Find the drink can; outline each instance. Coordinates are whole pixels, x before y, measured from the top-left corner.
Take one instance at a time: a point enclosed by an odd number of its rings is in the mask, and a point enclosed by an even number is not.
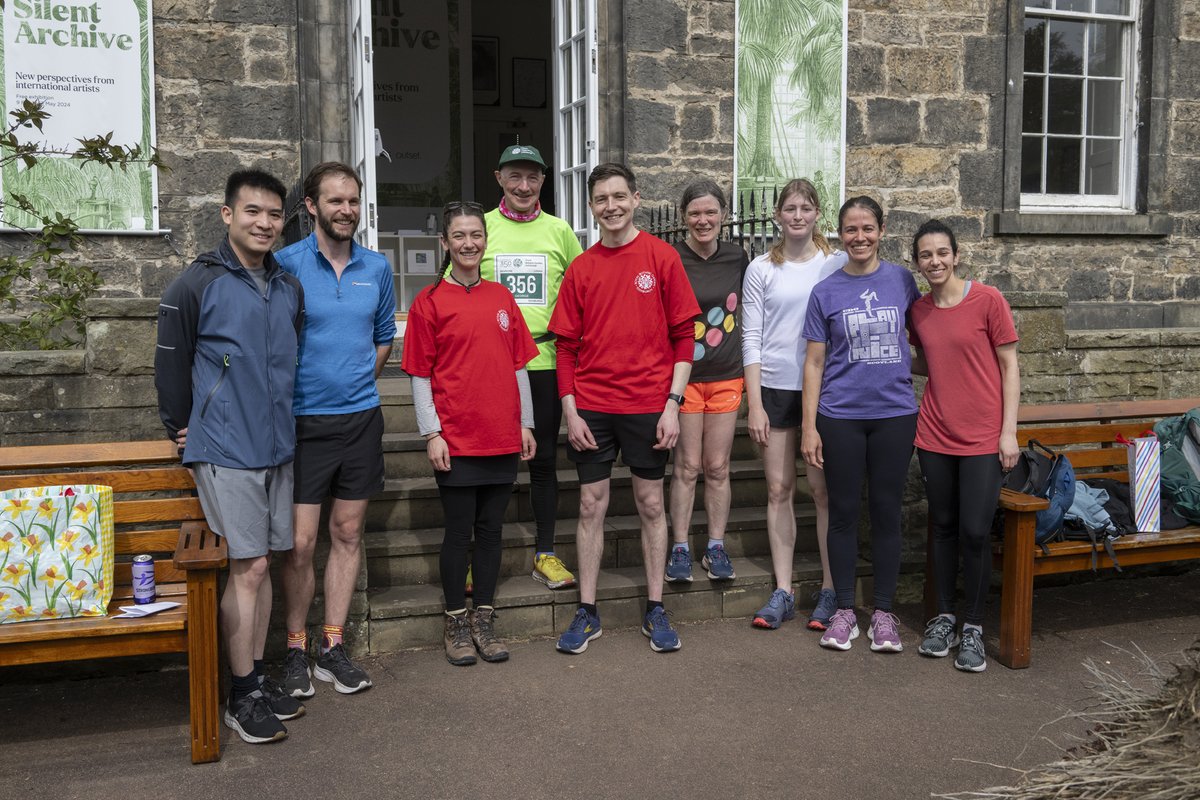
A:
[[[138,604],[146,604],[154,602],[156,598],[156,593],[154,563],[152,556],[144,554],[133,557],[131,568],[134,602]]]

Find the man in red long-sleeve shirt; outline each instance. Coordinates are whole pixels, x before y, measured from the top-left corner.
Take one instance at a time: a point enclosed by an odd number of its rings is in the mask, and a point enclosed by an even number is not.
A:
[[[635,177],[626,166],[608,163],[597,166],[588,177],[590,207],[600,229],[601,241],[573,260],[560,288],[557,305],[548,327],[557,337],[559,393],[568,427],[569,457],[576,465],[580,481],[580,506],[577,536],[581,607],[556,645],[561,652],[582,653],[602,631],[595,603],[612,466],[619,453],[631,472],[636,505],[640,516],[648,599],[642,630],[656,653],[677,650],[681,644],[661,604],[668,536],[663,497],[665,466],[679,433],[678,412],[690,373],[693,351],[693,319],[700,311],[676,250],[634,226],[634,213],[640,203]]]

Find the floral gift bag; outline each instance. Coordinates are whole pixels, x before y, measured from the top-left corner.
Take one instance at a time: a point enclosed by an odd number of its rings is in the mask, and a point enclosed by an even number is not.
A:
[[[23,487],[0,492],[0,623],[69,617],[105,615],[113,592],[114,550],[113,492],[110,486],[94,485]]]

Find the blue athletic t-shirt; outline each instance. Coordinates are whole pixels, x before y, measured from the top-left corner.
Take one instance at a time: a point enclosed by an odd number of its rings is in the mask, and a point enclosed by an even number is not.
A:
[[[391,344],[396,335],[394,290],[391,267],[385,256],[352,242],[350,259],[339,280],[330,262],[319,250],[315,234],[276,253],[275,258],[284,270],[296,276],[305,288],[306,318],[301,334],[293,404],[296,416],[354,413],[380,406],[374,372],[377,345]]]
[[[912,385],[910,348],[906,333],[907,314],[910,307],[920,296],[914,278],[907,269],[882,260],[878,269],[867,275],[851,275],[842,268],[815,286],[810,297],[803,333],[805,340],[826,343],[826,357],[818,410],[825,416],[842,419],[880,419],[917,413],[917,408]]]

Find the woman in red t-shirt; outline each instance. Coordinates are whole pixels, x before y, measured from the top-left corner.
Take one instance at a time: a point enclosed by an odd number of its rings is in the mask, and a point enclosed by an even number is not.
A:
[[[483,209],[477,203],[448,203],[443,212],[441,242],[447,254],[442,273],[431,287],[419,294],[409,311],[401,367],[411,376],[418,429],[427,441],[427,455],[434,470],[445,515],[445,532],[440,555],[440,575],[445,597],[445,644],[447,660],[456,666],[476,663],[476,650],[485,661],[504,661],[510,653],[496,635],[494,601],[501,560],[501,528],[520,459],[528,461],[535,453],[531,395],[525,365],[539,353],[511,293],[500,284],[480,279],[479,266],[487,243]],[[474,576],[473,611],[466,609],[467,554],[473,534],[476,541],[470,567]]]
[[[990,529],[1004,471],[1012,468],[1017,460],[1016,419],[1020,390],[1016,332],[1008,304],[996,289],[958,276],[958,249],[953,230],[936,218],[921,225],[912,241],[913,260],[931,289],[910,308],[910,340],[918,352],[912,370],[930,376],[919,409],[916,437],[917,454],[925,481],[933,540],[934,577],[939,614],[929,622],[918,652],[930,657],[944,657],[958,643],[955,668],[978,673],[987,668],[981,628],[990,572]],[[961,637],[956,631],[955,598],[960,559],[965,597]]]

